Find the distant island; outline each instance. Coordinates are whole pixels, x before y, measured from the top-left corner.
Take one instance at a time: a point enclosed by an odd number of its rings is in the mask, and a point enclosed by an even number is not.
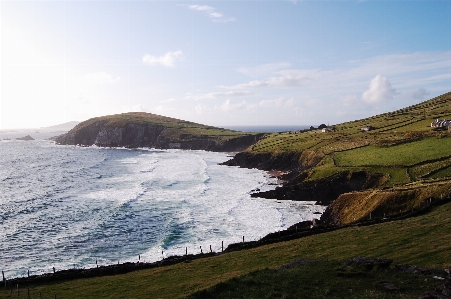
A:
[[[137,112],[126,113],[93,118],[78,124],[71,130],[65,134],[52,138],[57,144],[68,145],[91,146],[93,145],[105,147],[121,147],[134,148],[145,147],[163,149],[183,149],[217,151],[226,152],[233,152],[242,151],[254,144],[266,134],[260,133],[247,133],[204,125],[177,119],[149,113]]]
[[[70,130],[80,123],[79,121],[72,121],[64,123],[47,127],[41,127],[40,130],[49,131],[68,131]]]
[[[35,140],[34,138],[29,135],[26,135],[26,136],[18,138],[15,139],[17,140],[28,141]]]

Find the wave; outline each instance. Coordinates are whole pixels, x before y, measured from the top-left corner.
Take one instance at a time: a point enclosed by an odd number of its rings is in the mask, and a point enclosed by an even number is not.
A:
[[[96,259],[105,263],[136,259],[139,254],[148,261],[161,259],[161,250],[166,255],[184,253],[187,246],[189,253],[198,253],[201,245],[205,253],[211,244],[214,251],[220,250],[222,240],[225,246],[240,241],[243,235],[248,240],[256,239],[268,233],[311,217],[317,206],[285,202],[281,203],[264,199],[250,198],[251,190],[269,188],[266,173],[253,169],[244,169],[217,165],[228,159],[226,154],[198,151],[131,149],[81,148],[43,143],[5,145],[0,150],[3,172],[0,176],[1,190],[0,221],[5,228],[0,235],[3,255],[0,262],[10,276],[18,275],[26,269],[35,270],[73,266],[86,267],[94,264]],[[22,256],[22,261],[17,260],[17,256]]]

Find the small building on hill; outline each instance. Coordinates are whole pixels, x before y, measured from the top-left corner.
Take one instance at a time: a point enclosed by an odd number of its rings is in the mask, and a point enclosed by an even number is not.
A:
[[[363,132],[367,132],[376,129],[372,126],[367,125],[360,128],[362,129],[359,129]]]
[[[451,121],[447,120],[442,120],[436,119],[431,123],[431,127],[437,129],[444,129],[449,128],[450,124],[451,126]]]

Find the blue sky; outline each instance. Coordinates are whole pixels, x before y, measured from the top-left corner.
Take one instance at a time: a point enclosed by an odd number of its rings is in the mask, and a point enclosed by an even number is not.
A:
[[[82,121],[91,117],[133,111],[144,111],[216,126],[249,125],[317,125],[323,123],[333,124],[366,117],[418,103],[451,90],[451,1],[5,1],[0,2],[1,30],[1,80],[0,129],[49,126],[74,120]]]

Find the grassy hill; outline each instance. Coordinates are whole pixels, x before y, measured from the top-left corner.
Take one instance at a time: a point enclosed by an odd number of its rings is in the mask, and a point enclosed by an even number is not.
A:
[[[77,125],[73,130],[80,130],[99,122],[105,122],[105,126],[122,128],[131,123],[143,125],[160,125],[165,127],[164,136],[170,138],[174,141],[184,139],[183,136],[191,135],[194,136],[213,136],[228,139],[245,135],[241,132],[210,126],[168,117],[144,112],[132,112],[128,113],[118,114],[92,118]]]
[[[58,144],[90,146],[94,144],[98,146],[107,147],[127,147],[131,148],[144,147],[167,149],[171,148],[218,151],[240,151],[245,149],[260,139],[264,134],[238,132],[232,130],[214,127],[148,113],[140,112],[126,113],[93,118],[79,124],[66,134],[55,137],[54,139]]]

